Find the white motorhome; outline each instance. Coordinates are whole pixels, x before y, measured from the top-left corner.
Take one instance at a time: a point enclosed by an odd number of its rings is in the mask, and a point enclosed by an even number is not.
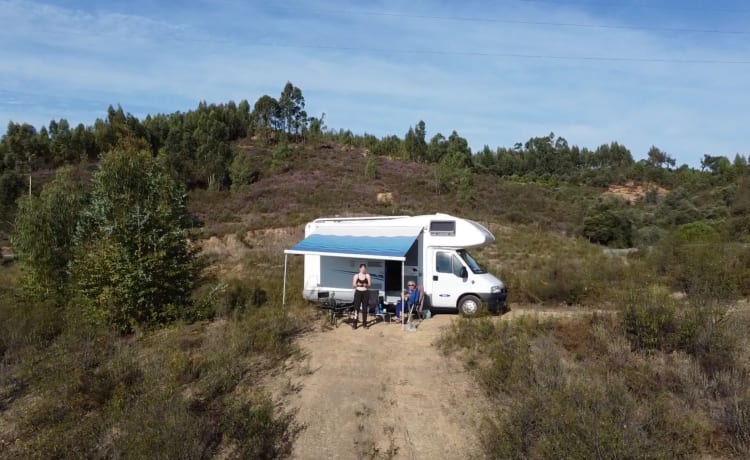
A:
[[[495,238],[485,227],[476,222],[444,214],[416,216],[337,218],[321,218],[308,223],[305,228],[305,238],[290,249],[285,250],[285,254],[304,255],[304,277],[303,296],[310,301],[317,301],[319,292],[335,293],[336,299],[346,302],[353,299],[352,278],[361,263],[366,263],[372,279],[372,289],[377,290],[387,304],[394,304],[409,280],[423,286],[428,307],[442,309],[457,309],[468,316],[476,313],[483,300],[491,311],[502,311],[506,305],[507,291],[503,282],[483,269],[466,249],[493,242]]]

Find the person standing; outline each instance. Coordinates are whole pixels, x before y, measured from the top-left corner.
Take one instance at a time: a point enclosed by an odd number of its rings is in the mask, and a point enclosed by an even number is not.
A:
[[[367,271],[367,267],[365,263],[359,265],[359,272],[354,275],[352,284],[355,290],[353,303],[354,315],[353,329],[356,329],[358,320],[357,313],[361,306],[363,318],[363,327],[367,328],[367,311],[369,307],[368,291],[372,284],[370,275]]]

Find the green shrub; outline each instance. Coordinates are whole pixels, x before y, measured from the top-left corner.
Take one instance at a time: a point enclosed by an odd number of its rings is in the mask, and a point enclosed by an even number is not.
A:
[[[734,397],[726,407],[721,415],[721,422],[731,437],[731,447],[738,456],[746,458],[750,455],[750,398],[746,395],[739,397]]]
[[[246,279],[232,278],[224,281],[215,281],[207,282],[196,291],[194,303],[200,305],[199,310],[204,311],[203,315],[214,313],[221,317],[230,317],[239,316],[253,309],[261,307],[267,304],[269,300],[267,291],[256,283]],[[213,315],[203,316],[207,318]]]
[[[585,297],[590,284],[592,280],[588,277],[587,268],[582,266],[586,261],[566,257],[562,255],[553,257],[545,263],[535,273],[536,282],[533,291],[537,297],[546,301],[561,302],[571,305],[581,303]]]
[[[156,389],[140,398],[118,415],[117,432],[104,454],[109,457],[136,458],[146,458],[154,456],[154,446],[159,446],[159,452],[167,458],[194,459],[210,458],[221,440],[222,432],[220,426],[219,414],[212,415],[195,411],[181,396],[157,387]]]
[[[709,244],[681,245],[675,249],[676,263],[674,276],[677,287],[684,291],[693,301],[702,303],[725,302],[736,299],[741,289],[747,269],[740,258],[743,252],[719,243]]]
[[[627,300],[623,314],[623,323],[624,331],[635,350],[668,350],[675,346],[678,323],[676,308],[666,292],[652,291],[650,292],[631,292]]]
[[[632,222],[624,213],[612,210],[594,210],[584,219],[583,228],[583,235],[591,241],[600,244],[617,247],[631,247],[633,242],[633,229]]]
[[[251,184],[259,179],[260,174],[260,170],[254,162],[249,156],[247,152],[237,149],[234,153],[232,161],[229,168],[229,175],[231,182],[231,186],[232,190],[237,190],[243,186]]]
[[[628,426],[636,410],[637,403],[628,393],[626,388],[616,382],[599,382],[573,378],[571,382],[551,391],[530,391],[520,399],[513,401],[509,413],[501,417],[494,430],[484,435],[487,454],[494,458],[522,459],[531,458],[560,458],[567,459],[590,458],[640,458],[660,453],[647,448],[636,428]],[[664,446],[659,449],[663,455],[670,451],[670,447]]]
[[[65,323],[61,315],[60,307],[53,301],[31,301],[13,292],[0,293],[0,357],[4,356],[12,361],[18,359],[25,348],[43,347],[53,339],[63,330]]]
[[[599,307],[621,291],[627,282],[629,275],[635,268],[635,262],[618,255],[605,256],[600,247],[591,245],[581,240],[551,239],[544,239],[537,241],[517,243],[520,260],[515,263],[518,267],[511,269],[501,268],[497,271],[508,286],[515,302],[542,302],[572,305],[595,305]],[[503,267],[508,264],[503,260]]]
[[[694,223],[680,228],[654,248],[649,255],[649,262],[653,270],[675,289],[685,292],[692,301],[698,303],[725,303],[735,300],[747,290],[747,283],[750,278],[750,249],[743,246],[730,243],[724,243],[719,240],[719,234],[710,227],[702,223]]]
[[[658,244],[665,236],[667,232],[659,227],[651,225],[649,226],[638,228],[635,233],[634,240],[635,245],[640,248],[644,248]]]
[[[466,163],[465,155],[460,152],[454,152],[444,156],[435,167],[437,192],[461,191],[461,199],[468,199],[470,196],[463,196],[471,193],[470,189],[472,178],[471,170]]]
[[[680,350],[694,357],[707,375],[713,376],[718,372],[736,368],[738,355],[740,331],[736,321],[726,308],[713,304],[688,303],[680,305],[664,291],[653,289],[644,293],[631,293],[626,302],[623,314],[623,329],[634,350],[643,351],[659,351],[670,352],[674,350]]]
[[[678,244],[694,244],[707,243],[715,240],[718,235],[714,227],[707,223],[702,221],[693,222],[681,225],[674,231],[674,236]]]
[[[242,404],[236,404],[227,410],[223,422],[225,435],[238,446],[233,453],[233,458],[243,459],[258,458],[282,458],[290,454],[293,440],[300,430],[291,413],[277,414],[271,399],[265,398],[258,401]]]
[[[729,241],[741,242],[746,243],[750,242],[750,215],[741,215],[743,216],[738,216],[727,219],[724,226],[726,233],[726,239]]]
[[[375,154],[369,154],[367,157],[367,161],[365,166],[364,175],[365,179],[376,179],[378,175],[377,158]]]
[[[716,305],[699,305],[691,304],[685,311],[681,320],[679,335],[679,347],[697,359],[705,373],[712,376],[720,372],[736,368],[740,350],[740,339],[744,334],[733,315],[724,307]]]
[[[29,458],[97,457],[114,458],[145,458],[154,456],[154,446],[160,447],[157,455],[166,458],[214,458],[220,451],[232,458],[277,458],[288,454],[293,440],[299,430],[292,414],[277,409],[260,385],[260,376],[296,351],[291,339],[305,321],[286,309],[261,309],[241,320],[221,320],[212,324],[176,325],[153,332],[122,338],[83,322],[71,327],[34,361],[24,364],[23,379],[34,387],[40,401],[29,408],[18,422],[18,436],[24,441],[16,446],[10,456]]]
[[[270,167],[272,172],[282,172],[287,171],[290,167],[289,161],[291,157],[292,152],[286,139],[284,139],[271,151],[271,160]]]
[[[636,359],[626,346],[625,356],[611,343],[618,333],[619,321],[614,317],[593,315],[584,319],[541,322],[533,318],[494,323],[489,319],[458,319],[445,332],[438,343],[444,351],[463,350],[467,364],[475,373],[494,407],[484,419],[479,435],[485,455],[490,458],[526,459],[531,458],[687,458],[705,446],[714,428],[700,412],[692,411],[680,401],[669,395],[669,382],[660,376],[661,369]],[[635,378],[648,381],[648,385],[640,385]]]

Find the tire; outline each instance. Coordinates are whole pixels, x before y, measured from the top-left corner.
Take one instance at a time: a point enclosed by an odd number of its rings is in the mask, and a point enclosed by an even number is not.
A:
[[[459,303],[458,308],[459,313],[464,316],[475,316],[479,312],[480,308],[481,302],[479,298],[473,295],[466,295],[460,299]]]

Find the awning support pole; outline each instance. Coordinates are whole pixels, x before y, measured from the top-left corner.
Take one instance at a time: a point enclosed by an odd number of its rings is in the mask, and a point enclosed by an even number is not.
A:
[[[286,292],[287,269],[287,264],[288,254],[285,253],[284,260],[284,272],[283,283],[282,302],[282,306],[285,306]]]
[[[402,306],[401,317],[402,327],[402,331],[404,327],[404,319],[406,307],[406,299],[404,299],[403,293],[405,289],[404,284],[405,269],[404,267],[405,261],[402,261],[401,268],[401,281],[402,279],[401,289],[399,293],[400,299]]]

